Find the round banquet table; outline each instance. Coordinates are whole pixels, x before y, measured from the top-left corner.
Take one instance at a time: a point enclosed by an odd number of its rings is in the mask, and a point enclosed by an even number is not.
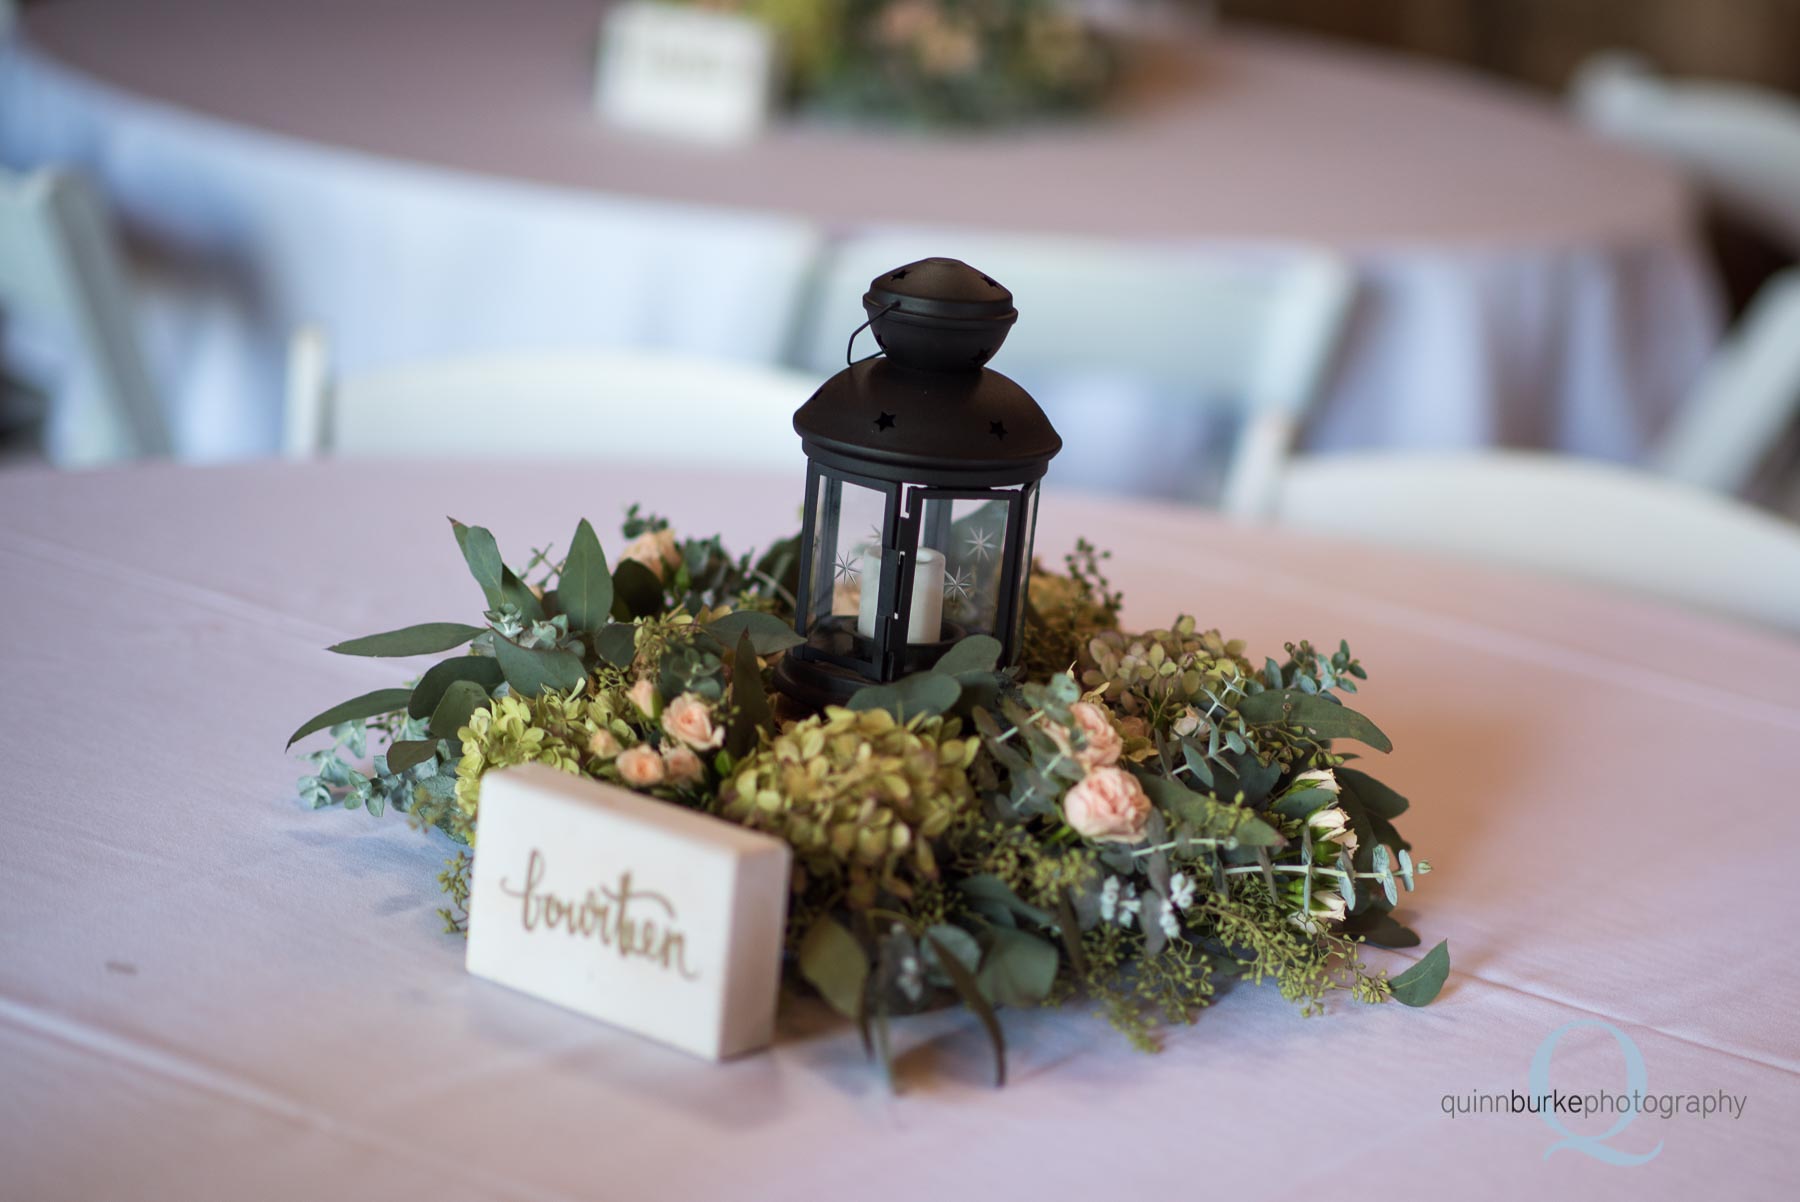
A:
[[[1012,1080],[996,1093],[975,1020],[950,1011],[898,1024],[900,1094],[881,1086],[851,1027],[788,1005],[774,1050],[717,1067],[471,977],[437,916],[436,873],[451,849],[391,816],[303,809],[281,743],[300,719],[343,697],[396,682],[399,665],[326,655],[326,643],[406,622],[463,617],[477,600],[441,515],[488,523],[507,549],[562,539],[584,513],[606,528],[628,500],[650,501],[683,528],[749,543],[787,532],[797,494],[787,481],[667,471],[358,464],[0,473],[4,785],[0,797],[0,1156],[8,1197],[569,1199],[1276,1196],[1443,1180],[1470,1198],[1788,1197],[1800,1030],[1788,859],[1800,841],[1800,814],[1785,795],[1800,727],[1800,644],[1705,617],[1564,585],[1225,523],[1191,511],[1046,491],[1038,546],[1048,552],[1085,535],[1113,548],[1129,626],[1157,625],[1186,610],[1268,652],[1297,637],[1348,640],[1372,672],[1359,703],[1395,743],[1381,775],[1414,801],[1404,830],[1436,868],[1402,909],[1429,943],[1448,938],[1455,970],[1427,1010],[1333,1001],[1326,1016],[1304,1020],[1270,988],[1237,987],[1152,1055],[1140,1054],[1084,1007],[1004,1013]],[[1537,1116],[1445,1114],[1444,1096],[1525,1090],[1533,1052],[1563,1023],[1599,1017],[1640,1048],[1649,1093],[1744,1096],[1741,1117],[1644,1114],[1611,1146],[1657,1158],[1633,1172],[1565,1150]],[[1587,1030],[1557,1045],[1553,1082],[1562,1091],[1622,1090],[1626,1070],[1612,1038]],[[1372,952],[1396,970],[1418,954]]]
[[[478,0],[162,0],[80,0],[28,9],[26,40],[0,50],[0,162],[77,162],[102,180],[141,247],[153,358],[178,405],[176,439],[189,456],[222,456],[269,448],[276,436],[282,339],[302,319],[325,324],[347,369],[480,349],[620,342],[759,359],[781,354],[798,322],[813,242],[857,231],[1031,231],[1180,249],[1295,243],[1331,248],[1351,260],[1362,285],[1338,367],[1310,436],[1316,447],[1540,445],[1623,459],[1636,454],[1684,394],[1718,334],[1711,277],[1692,236],[1689,196],[1672,169],[1580,133],[1548,102],[1423,63],[1251,32],[1165,32],[1111,113],[1093,121],[990,136],[935,137],[789,121],[752,146],[710,151],[627,136],[605,128],[590,111],[598,0],[499,5]],[[1105,386],[1073,394],[1055,415],[1064,429],[1128,422],[1157,432],[1169,398]],[[1101,464],[1088,481],[1125,486]]]

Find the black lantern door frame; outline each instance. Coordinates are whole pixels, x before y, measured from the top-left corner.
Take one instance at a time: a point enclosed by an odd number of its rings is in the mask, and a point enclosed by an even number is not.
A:
[[[801,654],[888,681],[930,667],[946,648],[967,631],[945,617],[937,640],[912,644],[909,635],[920,547],[949,552],[955,501],[1004,504],[1005,520],[995,554],[1002,558],[993,600],[990,633],[1002,640],[1002,664],[1015,662],[1022,623],[1016,619],[1031,552],[1026,524],[1033,519],[1039,480],[996,487],[946,487],[884,480],[815,462],[809,463],[802,534],[807,578],[799,600],[797,632],[810,639]],[[833,614],[839,563],[843,487],[849,483],[883,497],[878,580],[859,579],[861,589],[877,589],[872,637],[844,631],[845,638],[831,646],[811,637]]]

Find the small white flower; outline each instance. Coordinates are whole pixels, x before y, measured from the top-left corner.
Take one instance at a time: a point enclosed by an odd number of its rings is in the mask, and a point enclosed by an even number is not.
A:
[[[1332,769],[1316,769],[1300,773],[1294,779],[1289,791],[1295,791],[1310,788],[1318,788],[1334,796],[1340,793],[1341,788]]]
[[[902,957],[899,968],[898,984],[907,997],[916,1003],[923,996],[923,979],[920,959],[915,955],[910,954]]]
[[[1103,922],[1112,922],[1115,918],[1120,897],[1120,879],[1115,876],[1107,879],[1103,886],[1099,902],[1099,916]]]
[[[1329,806],[1315,812],[1307,818],[1307,827],[1314,837],[1340,845],[1346,852],[1353,853],[1357,847],[1357,838],[1350,826],[1348,816],[1344,810],[1336,806]]]
[[[1326,924],[1342,921],[1347,913],[1347,906],[1342,896],[1333,890],[1316,890],[1311,893],[1309,913],[1290,914],[1289,921],[1309,933],[1320,933]]]
[[[1103,885],[1099,902],[1099,915],[1103,922],[1115,922],[1124,927],[1132,926],[1136,915],[1140,912],[1142,904],[1134,884],[1127,883],[1117,876],[1109,876]]]
[[[1161,909],[1158,920],[1160,928],[1165,936],[1170,939],[1179,938],[1181,927],[1175,910],[1172,906],[1166,905]]]
[[[1174,910],[1183,911],[1192,905],[1195,899],[1196,891],[1194,881],[1183,872],[1177,872],[1169,880],[1169,904]]]
[[[1141,909],[1142,902],[1137,895],[1136,885],[1126,884],[1122,889],[1118,907],[1118,922],[1122,927],[1129,928],[1133,925]]]

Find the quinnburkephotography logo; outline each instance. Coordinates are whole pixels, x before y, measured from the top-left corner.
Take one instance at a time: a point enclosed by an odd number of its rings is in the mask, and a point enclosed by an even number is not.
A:
[[[1634,1040],[1617,1026],[1598,1018],[1574,1020],[1553,1030],[1536,1049],[1529,1066],[1526,1094],[1515,1091],[1443,1095],[1441,1106],[1450,1117],[1479,1114],[1534,1114],[1556,1135],[1543,1153],[1546,1160],[1559,1151],[1576,1151],[1612,1166],[1631,1167],[1647,1164],[1661,1153],[1665,1142],[1660,1139],[1646,1149],[1622,1147],[1616,1143],[1639,1117],[1648,1113],[1668,1120],[1678,1116],[1742,1118],[1748,1098],[1720,1090],[1702,1093],[1650,1093],[1645,1059]],[[1586,1092],[1568,1092],[1551,1086],[1551,1064],[1564,1037],[1585,1028],[1596,1028],[1609,1034],[1623,1057],[1625,1075],[1622,1090],[1597,1089]],[[1583,1120],[1591,1116],[1613,1116],[1605,1130],[1576,1131],[1571,1124],[1588,1126]]]

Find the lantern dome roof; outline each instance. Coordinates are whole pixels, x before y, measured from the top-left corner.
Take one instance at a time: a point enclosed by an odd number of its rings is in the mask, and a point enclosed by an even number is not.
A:
[[[1010,291],[970,265],[948,258],[927,258],[884,273],[873,280],[862,302],[882,354],[857,362],[829,379],[793,416],[807,455],[825,464],[883,479],[949,486],[991,486],[1024,483],[1041,478],[1063,442],[1040,407],[1019,384],[983,366],[999,348],[1018,316]]]
[[[794,415],[793,423],[807,455],[826,464],[879,478],[946,486],[983,486],[1025,483],[1041,478],[1063,442],[1040,407],[1020,385],[994,370],[937,371],[908,367],[880,356],[858,362],[829,379]]]

